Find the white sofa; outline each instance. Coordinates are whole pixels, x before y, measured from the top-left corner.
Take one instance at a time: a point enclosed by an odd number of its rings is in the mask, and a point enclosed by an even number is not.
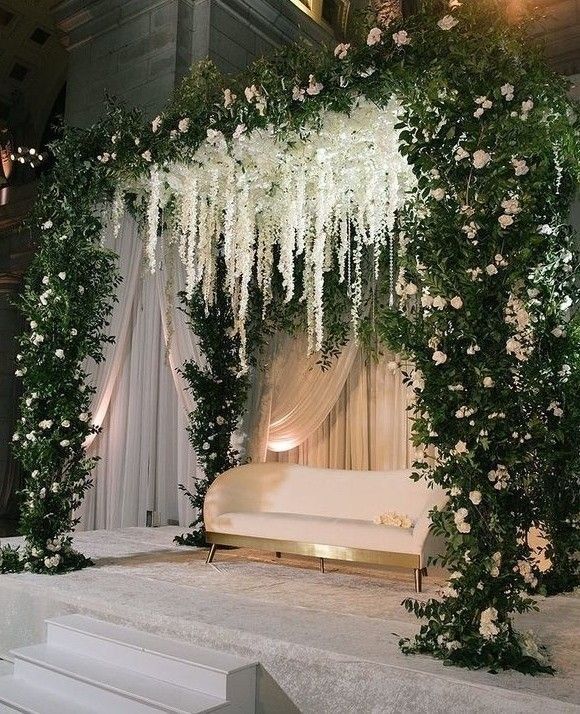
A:
[[[279,557],[281,553],[296,553],[320,558],[321,570],[325,559],[336,559],[410,568],[414,570],[416,591],[420,592],[422,575],[426,573],[427,558],[442,549],[429,532],[430,523],[429,512],[435,506],[442,506],[447,498],[441,489],[429,489],[424,482],[411,481],[409,471],[376,472],[325,469],[278,463],[263,463],[238,467],[221,474],[209,488],[204,505],[204,518],[208,543],[212,544],[207,563],[213,559],[217,544],[275,551]],[[374,524],[375,517],[388,511],[408,515],[414,524],[410,529]]]

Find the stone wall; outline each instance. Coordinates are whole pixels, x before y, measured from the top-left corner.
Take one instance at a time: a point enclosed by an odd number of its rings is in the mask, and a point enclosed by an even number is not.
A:
[[[54,10],[60,29],[64,33],[70,56],[66,115],[67,123],[82,126],[90,125],[102,113],[106,94],[116,97],[128,105],[140,107],[148,117],[152,117],[164,107],[174,88],[195,61],[209,56],[226,73],[239,71],[256,58],[270,52],[277,46],[301,37],[314,43],[329,41],[332,35],[328,27],[317,23],[288,0],[110,0],[64,0]]]

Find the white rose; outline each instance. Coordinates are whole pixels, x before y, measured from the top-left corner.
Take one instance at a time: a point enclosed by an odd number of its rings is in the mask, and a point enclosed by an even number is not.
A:
[[[456,455],[460,455],[465,454],[469,452],[466,442],[465,442],[461,440],[456,443],[456,444],[453,450]]]
[[[482,499],[482,495],[480,491],[474,490],[469,493],[469,498],[471,502],[475,505],[479,505],[481,503]]]
[[[522,103],[521,108],[524,113],[528,113],[532,110],[534,106],[534,102],[531,100],[527,100],[523,102]]]
[[[151,162],[152,160],[152,155],[150,150],[145,150],[141,155],[142,158],[147,162]]]
[[[63,447],[67,447],[70,445],[70,441],[66,439],[60,441],[60,446]]]
[[[512,84],[507,83],[501,86],[501,92],[502,96],[504,96],[507,101],[513,101],[515,88]]]
[[[438,350],[433,353],[432,360],[438,365],[444,364],[447,360],[447,355],[443,352],[439,350]]]
[[[157,116],[153,119],[152,124],[152,129],[153,133],[157,133],[160,128],[162,124],[162,118],[159,116]]]
[[[495,265],[491,264],[487,266],[486,266],[485,270],[487,274],[491,276],[497,274],[498,272],[497,268]]]
[[[64,420],[61,422],[61,426],[64,428],[69,428],[70,426],[70,421],[68,420]]]
[[[514,215],[522,211],[518,199],[514,198],[509,198],[511,199],[506,199],[502,201],[501,205],[505,212],[505,213],[509,214]]]
[[[460,296],[456,296],[451,299],[450,303],[451,305],[454,309],[458,309],[462,308],[463,304],[463,301]]]
[[[422,294],[421,301],[422,307],[431,307],[433,304],[434,300],[432,296],[428,294],[424,294],[423,296]]]
[[[436,296],[433,300],[432,304],[434,308],[441,310],[445,308],[447,304],[447,300],[441,296]]]
[[[341,43],[337,45],[334,51],[334,56],[341,60],[345,59],[351,46],[350,44]]]
[[[520,159],[514,158],[511,163],[514,168],[515,174],[517,176],[523,176],[529,172],[529,167],[524,159]]]
[[[445,15],[437,24],[439,28],[445,31],[449,31],[458,24],[458,20],[451,15]]]
[[[184,118],[179,121],[178,125],[178,129],[180,133],[186,133],[188,130],[190,126],[190,119],[188,118]]]
[[[514,220],[512,216],[507,214],[502,214],[504,215],[499,216],[498,221],[503,230],[510,226],[514,223]]]
[[[439,188],[431,189],[430,194],[435,200],[439,201],[445,198],[446,193],[444,189],[441,187],[437,187]]]
[[[227,87],[224,91],[224,107],[227,108],[233,104],[237,98],[237,96],[228,88]]]
[[[309,77],[309,84],[305,92],[310,96],[316,96],[324,89],[324,85],[316,80],[315,76],[312,73]]]
[[[409,45],[411,40],[408,34],[404,29],[392,35],[394,41],[396,45],[400,46]]]
[[[79,420],[82,422],[88,422],[89,418],[89,414],[85,412],[84,412],[79,415]]]
[[[55,351],[55,356],[60,359],[64,359],[64,350],[62,349],[58,349],[56,350]]]
[[[480,169],[485,167],[491,160],[491,155],[487,152],[481,149],[474,152],[472,161],[473,165],[476,169]]]
[[[488,376],[485,376],[483,380],[483,384],[484,388],[492,388],[496,385],[492,377]]]
[[[370,30],[367,39],[367,45],[372,46],[377,44],[381,41],[382,35],[382,31],[379,27],[375,27]]]

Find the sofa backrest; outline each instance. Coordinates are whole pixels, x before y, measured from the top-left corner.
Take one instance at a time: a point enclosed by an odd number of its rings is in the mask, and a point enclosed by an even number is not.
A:
[[[250,512],[258,511],[296,513],[308,515],[356,519],[371,521],[378,515],[387,511],[394,511],[405,514],[416,521],[432,507],[444,501],[442,489],[429,489],[424,481],[413,482],[407,470],[385,472],[326,469],[279,463],[266,463],[241,466],[226,472],[218,477],[210,489],[206,498],[206,508],[214,515],[227,512],[243,511]]]

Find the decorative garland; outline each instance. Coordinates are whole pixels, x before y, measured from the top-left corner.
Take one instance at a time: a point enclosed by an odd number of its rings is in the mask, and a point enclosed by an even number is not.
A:
[[[405,378],[417,396],[415,443],[430,455],[416,465],[416,475],[442,485],[451,496],[447,507],[433,514],[434,529],[448,541],[442,562],[453,571],[442,597],[424,603],[406,601],[407,608],[427,620],[414,640],[401,643],[405,652],[426,652],[461,666],[551,671],[537,645],[514,630],[511,615],[534,606],[527,592],[540,585],[549,593],[571,588],[579,581],[573,554],[577,541],[578,486],[580,410],[573,390],[578,388],[578,328],[568,322],[577,265],[566,217],[579,175],[578,108],[566,98],[566,83],[545,68],[518,29],[508,26],[503,3],[487,0],[443,3],[433,0],[419,13],[386,29],[372,28],[358,48],[344,44],[315,58],[306,48],[293,47],[272,61],[251,67],[251,82],[226,83],[205,63],[186,82],[166,112],[145,129],[118,109],[89,133],[68,133],[52,184],[41,204],[41,221],[49,232],[28,281],[25,306],[29,319],[36,323],[22,340],[23,422],[17,433],[19,454],[29,473],[22,525],[28,541],[23,553],[3,550],[3,569],[29,568],[49,573],[86,564],[70,551],[71,512],[88,486],[88,464],[80,446],[92,427],[85,419],[88,402],[81,365],[86,355],[98,357],[114,278],[112,259],[97,246],[99,224],[91,208],[111,197],[114,190],[134,195],[134,207],[147,216],[150,229],[147,245],[151,263],[156,249],[158,206],[164,206],[164,225],[175,235],[183,209],[163,168],[192,161],[210,136],[230,146],[240,135],[288,137],[314,136],[330,112],[349,114],[363,98],[385,108],[395,95],[403,110],[398,125],[400,148],[417,181],[397,225],[398,255],[380,256],[378,276],[371,268],[361,289],[371,309],[362,334],[376,331],[416,366]],[[205,345],[209,353],[207,370],[184,369],[200,405],[193,417],[192,440],[202,455],[219,411],[216,379],[222,358],[233,363],[238,337],[227,343],[210,336]],[[526,538],[530,528],[540,525],[551,538],[552,570],[540,577]],[[235,419],[231,419],[214,437],[222,444],[203,461],[211,476],[237,461],[229,438]],[[208,316],[217,305],[216,331],[246,312],[234,303],[228,316],[214,280],[203,296]],[[214,243],[212,260],[192,264],[203,292],[205,271],[218,270],[220,245]],[[200,319],[201,302],[193,295],[186,305],[202,340],[211,323]],[[395,272],[399,312],[390,311],[373,296],[388,291]],[[344,332],[352,319],[342,311],[325,322],[331,338]],[[257,315],[252,293],[268,287],[263,280],[248,291],[248,315]],[[362,260],[353,237],[345,272]],[[191,247],[197,257],[212,232],[199,232]],[[238,381],[231,385],[232,416],[242,403]],[[358,299],[357,290],[346,290],[351,307]],[[64,268],[78,252],[80,263]],[[270,310],[284,314],[284,308],[272,303]],[[238,318],[237,331],[242,339],[244,327]],[[296,296],[287,306],[294,315]]]

